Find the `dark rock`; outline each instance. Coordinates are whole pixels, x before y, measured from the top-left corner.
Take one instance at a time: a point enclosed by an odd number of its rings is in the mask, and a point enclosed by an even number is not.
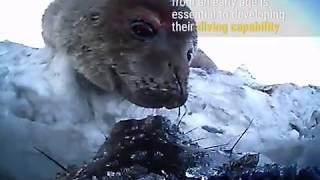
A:
[[[319,125],[320,121],[320,112],[316,110],[314,111],[313,112],[311,116],[310,121],[311,122],[313,123],[312,128],[313,128]]]
[[[267,94],[267,95],[272,96],[272,95],[276,88],[276,85],[268,85],[266,86],[256,87],[255,89]]]
[[[69,169],[56,177],[60,180],[89,180],[96,179],[100,180],[109,179],[138,179],[142,180],[161,179],[169,179],[173,180],[188,179],[249,179],[253,180],[258,179],[319,179],[320,175],[319,169],[313,168],[309,168],[298,171],[296,167],[289,167],[285,168],[277,165],[266,165],[258,168],[259,154],[254,153],[238,154],[224,153],[228,151],[220,151],[204,149],[199,146],[195,143],[174,124],[170,121],[160,116],[150,116],[141,120],[133,119],[119,122],[114,127],[109,137],[101,147],[91,162],[86,163],[79,167],[67,168]]]
[[[132,178],[134,179],[150,177],[150,173],[156,174],[160,176],[168,177],[183,178],[188,167],[197,166],[198,159],[202,158],[204,153],[198,152],[199,146],[191,143],[191,139],[188,138],[180,132],[177,126],[171,124],[170,121],[159,116],[155,116],[140,120],[130,120],[122,121],[116,124],[111,133],[110,136],[101,147],[97,154],[90,163],[84,165],[76,170],[71,171],[62,175],[59,179],[71,179],[75,178],[84,179],[90,179],[94,176],[98,178],[114,176],[120,175],[123,178]]]

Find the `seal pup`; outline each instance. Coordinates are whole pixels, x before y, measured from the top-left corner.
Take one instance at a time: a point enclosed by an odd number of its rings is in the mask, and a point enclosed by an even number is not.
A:
[[[52,49],[54,53],[65,54],[65,58],[75,71],[81,75],[87,80],[107,93],[114,93],[119,94],[138,106],[149,108],[160,108],[165,107],[169,109],[179,107],[186,102],[188,95],[187,87],[188,83],[189,66],[197,45],[197,34],[195,30],[190,32],[173,32],[171,25],[173,21],[172,16],[173,11],[182,11],[191,12],[187,6],[173,6],[170,0],[89,0],[55,0],[46,10],[42,20],[43,38],[47,47]],[[194,23],[194,19],[177,19],[178,23]]]

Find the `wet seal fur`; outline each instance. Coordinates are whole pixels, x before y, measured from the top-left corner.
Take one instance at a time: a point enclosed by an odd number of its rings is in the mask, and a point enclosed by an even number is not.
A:
[[[187,87],[188,83],[189,66],[192,59],[192,55],[197,49],[197,32],[173,32],[171,26],[173,20],[171,16],[172,11],[190,11],[189,7],[181,6],[173,7],[170,0],[155,1],[150,0],[56,0],[47,9],[43,17],[43,36],[46,46],[52,49],[54,53],[65,54],[72,68],[87,80],[107,93],[116,93],[121,95],[133,103],[140,106],[148,108],[158,108],[165,107],[169,109],[178,107],[182,105],[186,102],[188,95]],[[145,22],[152,26],[156,32],[156,35],[147,41],[139,39],[133,35],[131,23],[138,20]],[[187,21],[195,23],[193,19],[176,20],[181,24]]]

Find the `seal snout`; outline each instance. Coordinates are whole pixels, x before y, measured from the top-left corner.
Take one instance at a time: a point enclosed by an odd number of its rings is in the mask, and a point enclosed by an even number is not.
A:
[[[159,68],[152,71],[160,71],[155,73],[150,72],[149,73],[139,77],[143,77],[133,83],[128,82],[125,84],[130,84],[134,86],[129,86],[130,91],[127,94],[128,99],[135,104],[147,108],[160,108],[164,107],[168,109],[176,108],[184,105],[187,100],[188,96],[187,85],[188,69],[185,67],[186,71],[181,70],[177,67],[178,68],[167,68],[158,64],[155,66]],[[144,71],[152,69],[153,68],[149,68]],[[163,60],[158,62],[164,62]]]

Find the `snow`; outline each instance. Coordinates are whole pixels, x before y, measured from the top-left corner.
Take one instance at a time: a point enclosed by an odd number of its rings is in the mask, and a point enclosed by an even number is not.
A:
[[[6,41],[0,44],[0,148],[0,172],[9,172],[17,176],[17,179],[47,179],[55,174],[59,169],[35,150],[35,146],[51,155],[63,164],[68,165],[81,162],[92,157],[104,140],[104,135],[107,135],[114,122],[124,119],[133,118],[143,118],[148,115],[154,114],[155,110],[138,107],[116,95],[98,95],[89,90],[83,89],[78,85],[72,70],[65,60],[65,54],[53,55],[49,49],[35,49]],[[320,88],[310,86],[300,87],[293,84],[286,84],[267,86],[258,83],[244,67],[240,67],[234,73],[218,70],[210,74],[198,69],[191,69],[189,85],[190,96],[186,104],[187,108],[181,108],[181,114],[188,111],[182,120],[181,126],[185,132],[195,128],[189,135],[194,139],[206,138],[198,142],[204,147],[222,144],[231,141],[229,149],[253,119],[252,125],[236,147],[236,152],[258,152],[275,162],[286,165],[295,163],[301,166],[320,165],[320,150],[318,150],[320,129],[317,125],[320,117]],[[178,109],[172,110],[160,109],[155,113],[166,116],[173,121],[178,121]],[[265,93],[272,88],[272,94]],[[300,131],[293,129],[292,125],[296,126]],[[208,128],[216,131],[207,132]]]

